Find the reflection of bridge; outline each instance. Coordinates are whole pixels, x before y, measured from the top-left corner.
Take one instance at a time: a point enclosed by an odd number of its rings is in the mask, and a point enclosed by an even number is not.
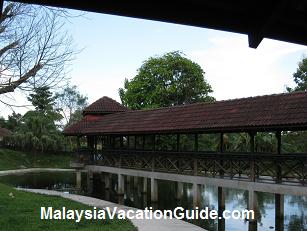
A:
[[[93,173],[99,173],[104,172],[118,175],[118,194],[124,194],[124,176],[144,177],[143,188],[147,189],[147,178],[151,179],[151,201],[157,201],[157,179],[174,181],[178,182],[178,191],[182,188],[182,182],[193,183],[193,195],[195,207],[199,204],[200,196],[199,189],[201,184],[211,184],[217,186],[219,190],[219,208],[221,212],[225,207],[225,199],[223,187],[246,189],[249,193],[249,208],[257,210],[257,191],[275,193],[276,207],[276,230],[283,230],[283,194],[307,195],[307,154],[299,153],[286,153],[283,148],[282,141],[288,134],[281,131],[302,131],[307,129],[307,93],[292,93],[235,100],[173,107],[162,109],[139,111],[131,111],[106,97],[100,99],[85,109],[83,120],[65,129],[64,134],[78,136],[78,146],[81,147],[83,135],[87,137],[87,149],[78,152],[78,162],[84,164],[88,171],[89,183]],[[240,151],[234,150],[229,151],[229,137],[235,133],[245,133],[246,140]],[[271,153],[263,153],[259,148],[260,144],[256,137],[259,132],[269,134],[272,141],[269,148]],[[219,229],[223,231],[225,223],[219,221]],[[251,221],[250,226],[255,230],[256,222]],[[105,181],[108,186],[109,178],[108,174]]]

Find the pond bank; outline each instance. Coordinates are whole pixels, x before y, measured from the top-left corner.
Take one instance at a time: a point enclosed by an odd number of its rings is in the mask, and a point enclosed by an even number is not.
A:
[[[75,172],[75,169],[71,169],[53,168],[24,168],[26,169],[22,169],[6,170],[0,171],[0,176],[14,175],[21,174],[29,173],[42,172]]]
[[[181,220],[173,219],[161,219],[143,220],[131,219],[131,221],[138,229],[138,231],[156,231],[157,229],[160,231],[205,231],[205,230],[197,226],[187,222]],[[91,206],[95,206],[95,207],[103,209],[109,207],[112,211],[116,207],[122,210],[138,210],[134,208],[122,205],[121,205],[107,201],[94,198],[90,197],[73,194],[68,194],[56,191],[40,189],[31,189],[17,188],[19,190],[47,195],[58,196],[78,202],[84,204]]]

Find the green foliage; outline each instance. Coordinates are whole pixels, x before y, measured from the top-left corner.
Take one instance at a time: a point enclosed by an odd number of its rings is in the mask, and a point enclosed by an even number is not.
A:
[[[299,91],[306,91],[307,89],[307,58],[304,58],[299,62],[298,67],[296,71],[293,75],[294,81],[296,83],[296,87],[292,89],[293,88],[288,87],[287,90],[288,92]]]
[[[0,127],[9,129],[11,131],[16,131],[20,125],[21,123],[21,121],[22,115],[18,113],[13,112],[11,116],[10,114],[8,117],[8,120],[6,120],[2,117],[0,117]]]
[[[28,97],[28,100],[32,103],[35,108],[35,110],[27,112],[22,118],[17,130],[13,136],[7,137],[5,141],[7,145],[16,148],[21,148],[25,150],[30,150],[43,152],[49,150],[55,151],[56,150],[63,150],[63,136],[60,132],[57,126],[56,122],[62,118],[61,114],[59,114],[58,110],[54,109],[55,99],[50,91],[48,87],[42,87],[40,88],[36,88],[33,94]]]
[[[211,87],[204,78],[204,72],[198,64],[184,57],[181,52],[176,51],[174,52],[170,52],[160,57],[152,57],[145,61],[138,71],[137,75],[130,81],[126,79],[125,81],[124,88],[119,88],[119,93],[121,100],[124,105],[133,109],[154,108],[177,105],[188,104],[198,102],[211,101],[215,99],[208,94],[213,92]]]
[[[27,97],[28,101],[30,101],[37,111],[45,112],[53,110],[54,102],[54,97],[52,97],[52,93],[47,86],[45,86],[43,87],[35,88],[33,93],[31,94]]]
[[[307,153],[307,132],[305,131],[297,131],[293,132],[284,132],[282,136],[282,152],[287,153]]]
[[[79,121],[82,117],[82,111],[88,104],[87,99],[88,101],[88,98],[80,93],[75,85],[71,86],[67,85],[63,90],[55,94],[56,101],[57,107],[61,109],[61,113],[63,117],[65,120],[65,126],[66,126],[75,122]]]

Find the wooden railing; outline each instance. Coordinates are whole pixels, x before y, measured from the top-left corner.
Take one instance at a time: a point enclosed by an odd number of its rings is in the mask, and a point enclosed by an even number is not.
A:
[[[131,169],[171,173],[220,178],[225,178],[259,182],[276,183],[291,184],[307,186],[307,154],[285,154],[249,153],[218,153],[186,152],[140,151],[136,150],[111,150],[92,154],[87,163],[91,164]]]

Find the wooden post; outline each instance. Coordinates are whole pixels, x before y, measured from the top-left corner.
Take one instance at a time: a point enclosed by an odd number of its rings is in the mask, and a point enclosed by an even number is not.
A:
[[[276,183],[282,183],[282,170],[281,165],[282,159],[281,161],[279,157],[276,161]],[[280,155],[281,153],[281,131],[277,131],[276,133],[277,145],[277,154]]]
[[[156,149],[156,135],[153,135],[153,151],[157,150]]]
[[[220,153],[222,154],[224,151],[224,133],[221,133],[220,136]],[[224,176],[224,172],[221,168],[219,172],[221,178],[225,177]],[[222,157],[220,154],[220,166],[223,166],[224,163],[222,159]]]
[[[180,150],[180,135],[178,132],[177,137],[177,143],[176,144],[177,146],[176,149],[178,153]]]
[[[77,158],[78,160],[76,161],[81,162],[83,161],[83,156],[81,159],[81,155],[80,151],[81,147],[80,142],[80,136],[77,136],[77,154],[76,152]]]
[[[130,136],[128,134],[127,139],[127,149],[130,149]]]
[[[87,136],[87,146],[90,150],[90,160],[93,161],[94,161],[94,152],[93,154],[94,148],[94,137],[92,136]]]
[[[221,133],[220,136],[220,153],[223,153],[224,151],[224,143],[223,145],[224,141],[224,133]]]
[[[275,230],[283,231],[284,229],[284,195],[280,194],[275,194]]]
[[[120,149],[123,149],[123,136],[120,136]]]
[[[80,136],[77,136],[77,150],[79,151],[81,147],[80,140]]]
[[[137,136],[135,134],[134,138],[135,136],[134,141],[134,150],[136,150],[137,142]]]
[[[197,153],[198,149],[198,135],[196,132],[195,137],[195,150]]]
[[[142,149],[144,152],[145,148],[145,135],[143,135],[142,138]]]
[[[250,158],[250,179],[251,181],[255,181],[256,177],[255,170],[255,162],[254,158]],[[250,132],[249,134],[250,138],[250,149],[251,155],[254,155],[255,149],[255,134],[254,132]]]

